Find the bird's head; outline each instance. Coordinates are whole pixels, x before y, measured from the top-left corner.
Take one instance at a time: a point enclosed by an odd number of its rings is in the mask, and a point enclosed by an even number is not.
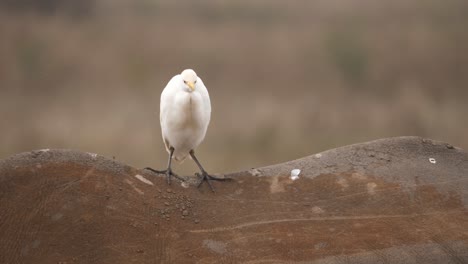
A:
[[[185,87],[189,92],[191,92],[195,90],[195,86],[197,82],[198,77],[194,70],[190,69],[185,69],[181,74],[182,79]]]

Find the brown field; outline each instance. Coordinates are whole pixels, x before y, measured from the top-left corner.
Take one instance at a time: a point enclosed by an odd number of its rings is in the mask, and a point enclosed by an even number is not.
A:
[[[227,172],[285,161],[346,144],[392,136],[415,135],[441,140],[468,149],[468,2],[455,0],[441,1],[374,1],[370,0],[336,1],[196,1],[116,1],[106,0],[93,5],[84,13],[74,13],[67,9],[50,12],[39,12],[0,5],[0,159],[18,152],[46,148],[71,148],[116,158],[137,167],[147,166],[162,167],[167,163],[159,126],[159,96],[167,81],[185,68],[193,68],[202,77],[210,92],[213,108],[212,121],[205,141],[198,150],[199,156],[207,169],[214,172]],[[189,173],[197,168],[187,160],[177,171]]]

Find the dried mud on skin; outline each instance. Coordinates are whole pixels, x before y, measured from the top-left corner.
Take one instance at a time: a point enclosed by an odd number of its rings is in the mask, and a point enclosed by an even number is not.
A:
[[[281,164],[228,174],[235,181],[227,182],[213,182],[217,193],[211,193],[207,186],[186,188],[176,181],[168,186],[163,175],[157,176],[96,154],[65,150],[42,150],[18,154],[0,162],[0,263],[233,263],[244,262],[267,263],[290,262],[335,263],[468,263],[468,216],[467,212],[468,192],[468,154],[462,150],[444,143],[416,137],[402,137],[375,141],[343,147]],[[302,170],[296,180],[290,179],[293,168]]]

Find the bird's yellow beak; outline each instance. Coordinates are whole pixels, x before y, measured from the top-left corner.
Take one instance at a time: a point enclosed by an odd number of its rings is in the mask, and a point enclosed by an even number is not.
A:
[[[193,91],[194,91],[195,87],[193,82],[187,82],[188,87]]]

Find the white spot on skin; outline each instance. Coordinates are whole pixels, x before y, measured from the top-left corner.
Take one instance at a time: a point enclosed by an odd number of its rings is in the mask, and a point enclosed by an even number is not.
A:
[[[324,212],[325,211],[321,208],[317,206],[315,206],[312,208],[312,212],[316,214],[320,214]]]
[[[279,176],[272,176],[274,177],[270,177],[271,183],[270,187],[270,191],[271,193],[284,192],[285,190],[283,184],[282,185],[279,181]]]
[[[133,189],[141,195],[144,195],[144,192],[140,190],[140,189],[135,186],[134,186],[133,182],[127,179],[124,181],[131,186],[133,187]]]
[[[252,176],[260,176],[261,174],[261,172],[257,169],[252,169],[249,171]]]
[[[436,164],[436,160],[433,158],[429,158],[430,163],[435,164]]]
[[[212,240],[204,240],[203,243],[203,247],[207,248],[212,251],[219,254],[223,254],[227,252],[226,245],[224,242]]]
[[[87,153],[94,159],[98,158],[97,157],[97,154],[95,153]]]
[[[149,185],[154,185],[153,183],[145,178],[141,175],[138,174],[134,176],[136,177],[136,178],[145,183]]]
[[[294,180],[292,181],[299,179],[299,175],[301,171],[300,169],[293,169],[291,172],[290,178],[292,179],[290,180]]]
[[[375,189],[377,185],[376,183],[372,182],[368,183],[367,184],[367,188],[368,192],[370,195],[374,195],[375,193]]]
[[[352,178],[360,180],[364,180],[368,178],[364,175],[358,172],[355,172],[351,174]]]
[[[319,242],[321,243],[318,243],[314,245],[314,249],[317,250],[327,247],[328,243],[324,242]]]
[[[322,154],[318,153],[320,154],[316,154],[315,157],[317,158],[321,158],[322,156]]]

